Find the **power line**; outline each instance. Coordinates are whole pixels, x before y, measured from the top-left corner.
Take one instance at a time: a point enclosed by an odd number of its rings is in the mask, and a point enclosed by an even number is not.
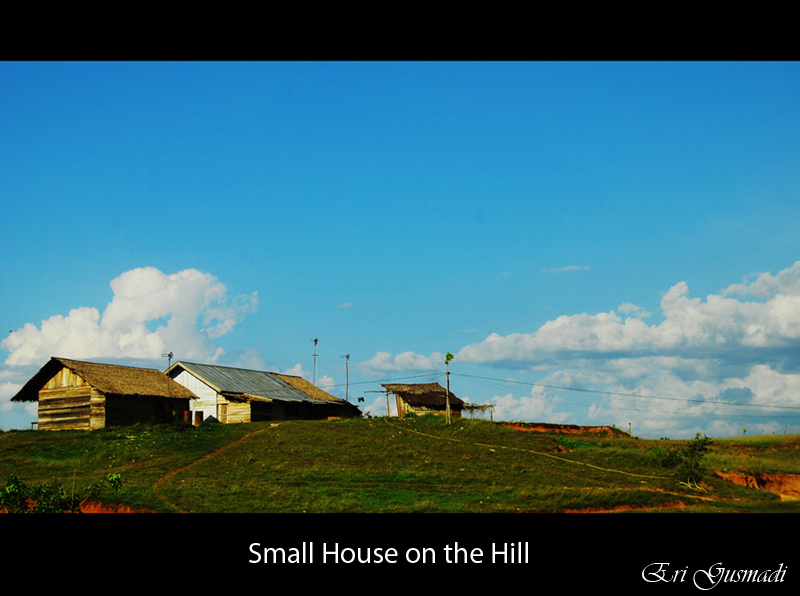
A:
[[[434,373],[429,373],[418,375],[384,379],[349,383],[350,386],[359,385],[381,383],[390,383],[396,381],[428,377],[431,378],[437,378],[441,377],[443,373],[439,372]],[[336,383],[328,385],[320,385],[320,388],[330,387],[334,387]]]
[[[800,407],[796,406],[765,405],[736,403],[719,400],[708,400],[692,398],[683,398],[620,392],[576,387],[571,387],[540,383],[527,382],[450,372],[452,375],[495,383],[523,385],[529,387],[541,387],[547,389],[567,391],[579,393],[621,397],[630,399],[643,400],[661,400],[708,405],[717,405],[736,408],[789,410],[792,419],[800,413]],[[351,383],[350,385],[359,385],[379,383],[388,383],[405,380],[427,378],[433,380],[442,377],[442,371],[417,375]],[[685,411],[680,414],[686,416],[722,417],[728,418],[732,416],[740,418],[774,418],[774,415],[743,414],[731,414],[727,415],[705,412],[689,412]],[[606,406],[610,409],[628,411],[644,411],[634,407],[628,408],[617,406]],[[561,401],[562,405],[586,406],[586,404]]]
[[[582,388],[561,386],[539,383],[534,383],[464,374],[465,373],[450,373],[454,375],[488,381],[538,387],[583,393],[606,395],[646,400],[662,400],[692,403],[722,405],[732,407],[736,407],[762,409],[778,409],[791,410],[800,412],[800,407],[796,406],[791,406],[748,404],[729,402],[718,400],[710,400],[690,398],[682,398],[619,392]]]

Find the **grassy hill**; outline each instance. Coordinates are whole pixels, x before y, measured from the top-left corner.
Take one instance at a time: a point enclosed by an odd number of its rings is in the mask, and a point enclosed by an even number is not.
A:
[[[697,482],[684,482],[679,471],[690,441],[636,439],[623,434],[559,433],[555,427],[542,432],[523,432],[502,424],[462,419],[447,427],[439,416],[322,421],[303,421],[203,426],[133,426],[90,431],[13,431],[0,433],[0,491],[11,473],[30,486],[56,481],[67,491],[77,492],[113,473],[121,475],[122,487],[103,496],[103,506],[117,510],[212,513],[355,512],[542,512],[603,511],[800,512],[800,492],[792,483],[800,473],[800,435],[714,439],[700,461],[702,474]],[[726,479],[716,473],[733,474]]]

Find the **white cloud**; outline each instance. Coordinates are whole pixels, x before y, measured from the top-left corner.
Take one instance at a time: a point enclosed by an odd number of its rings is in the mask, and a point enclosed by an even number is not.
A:
[[[749,295],[764,297],[778,293],[784,293],[794,295],[800,295],[800,260],[793,265],[774,276],[770,272],[760,273],[752,283],[744,282],[740,284],[734,284],[725,289],[722,293],[725,296],[732,294]]]
[[[625,315],[632,316],[636,318],[641,319],[649,317],[650,313],[644,310],[640,307],[632,303],[625,303],[618,306],[617,310]]]
[[[317,378],[316,386],[328,392],[329,393],[333,393],[336,389],[336,384],[335,380],[331,377],[327,375],[324,375],[318,379]]]
[[[0,412],[8,411],[12,406],[10,399],[22,388],[22,384],[8,381],[0,382]]]
[[[310,381],[311,373],[303,369],[301,364],[297,363],[292,367],[288,369],[284,370],[282,374],[304,378]]]
[[[336,387],[336,383],[334,379],[326,374],[313,379],[313,373],[304,369],[301,363],[297,363],[292,367],[281,372],[284,374],[303,378],[309,382],[315,382],[316,386],[332,394]]]
[[[42,363],[52,356],[76,358],[130,358],[157,359],[168,350],[181,357],[215,361],[223,351],[211,341],[230,332],[245,314],[257,309],[257,295],[241,296],[229,305],[226,287],[213,275],[190,269],[167,275],[150,266],[126,272],[110,282],[114,295],[102,314],[97,308],[84,306],[71,310],[66,316],[56,315],[42,321],[41,326],[29,323],[9,335],[0,346],[10,353],[4,364],[15,366]]]
[[[460,360],[477,363],[525,362],[531,364],[565,355],[617,353],[626,353],[630,356],[655,354],[704,356],[729,352],[742,353],[743,349],[758,348],[785,348],[800,345],[800,285],[790,274],[800,270],[797,265],[773,278],[763,275],[752,285],[735,287],[737,292],[748,290],[765,297],[766,288],[785,293],[776,293],[764,301],[741,301],[726,296],[733,293],[732,286],[719,295],[709,295],[704,302],[697,298],[690,298],[687,283],[680,282],[669,289],[660,303],[664,319],[659,325],[648,325],[640,319],[641,309],[628,303],[622,305],[620,312],[637,315],[622,317],[613,311],[607,313],[564,315],[546,323],[533,333],[517,333],[504,336],[493,333],[482,342],[465,347],[458,354]],[[751,350],[751,356],[758,358],[757,351]]]
[[[364,415],[375,417],[387,415],[387,405],[385,397],[376,397],[371,404],[363,406],[361,409]],[[393,408],[392,412],[396,413]]]
[[[679,429],[685,436],[702,431],[734,432],[743,417],[758,414],[752,427],[772,432],[782,431],[787,419],[779,416],[800,412],[800,364],[795,357],[800,347],[800,262],[776,275],[763,273],[751,282],[733,285],[704,299],[690,297],[688,285],[681,281],[668,290],[661,301],[662,322],[650,326],[641,320],[647,313],[632,303],[623,303],[616,311],[561,316],[546,323],[533,333],[491,334],[483,341],[465,347],[456,354],[460,362],[511,368],[553,371],[541,384],[595,390],[571,401],[580,403],[584,420],[631,422],[638,431],[666,434]],[[527,412],[533,419],[554,422],[567,408],[542,408],[529,396],[495,396],[494,400],[512,417]],[[548,395],[551,400],[558,396],[581,394],[552,390]],[[795,408],[781,411],[777,406]]]
[[[517,397],[510,393],[492,398],[491,402],[495,405],[491,416],[496,420],[512,421],[516,420],[535,421],[545,421],[556,424],[575,424],[575,417],[572,413],[560,411],[556,408],[557,402],[548,399],[543,388],[539,387],[533,387],[529,395]]]
[[[252,370],[271,370],[271,365],[265,359],[261,350],[253,347],[250,347],[243,351],[233,352],[225,355],[225,357],[218,360],[218,363],[237,368],[242,368]]]
[[[393,356],[388,352],[379,352],[371,359],[359,364],[360,369],[366,374],[374,376],[389,373],[411,371],[435,371],[442,370],[444,366],[444,354],[434,352],[429,356],[418,354],[411,351],[407,351]]]
[[[588,270],[591,268],[587,266],[570,265],[572,266],[567,266],[559,268],[549,268],[542,270],[545,272],[558,273],[562,273],[575,271]]]

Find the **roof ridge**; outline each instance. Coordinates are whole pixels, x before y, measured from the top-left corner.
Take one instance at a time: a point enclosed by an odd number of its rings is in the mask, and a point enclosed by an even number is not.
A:
[[[105,394],[162,397],[181,399],[186,398],[192,399],[196,397],[192,391],[178,383],[163,372],[155,368],[148,368],[98,362],[84,361],[60,357],[51,357],[12,398],[12,401],[37,401],[39,389],[61,369],[68,369],[81,378],[88,384]]]
[[[228,365],[212,364],[208,364],[183,360],[177,360],[172,366],[179,364],[183,364],[199,366],[204,366],[222,368],[230,369],[235,370],[268,374],[285,374],[272,371],[268,371],[248,368],[238,367]]]
[[[138,370],[144,370],[164,373],[157,368],[151,367],[143,367],[124,364],[113,364],[105,362],[98,362],[83,360],[78,360],[73,358],[55,357],[51,357],[51,359],[60,362],[72,362],[80,364],[84,364],[102,366],[107,366],[121,368],[128,368]]]

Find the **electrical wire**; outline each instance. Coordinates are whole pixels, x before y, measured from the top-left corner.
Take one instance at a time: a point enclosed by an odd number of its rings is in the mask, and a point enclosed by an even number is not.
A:
[[[691,403],[721,405],[732,407],[763,409],[776,409],[791,410],[800,413],[800,406],[785,406],[765,404],[746,404],[722,401],[690,398],[682,398],[619,392],[562,386],[509,380],[458,373],[451,373],[451,375],[495,382],[515,384],[582,393],[614,396],[644,400],[664,400]]]

